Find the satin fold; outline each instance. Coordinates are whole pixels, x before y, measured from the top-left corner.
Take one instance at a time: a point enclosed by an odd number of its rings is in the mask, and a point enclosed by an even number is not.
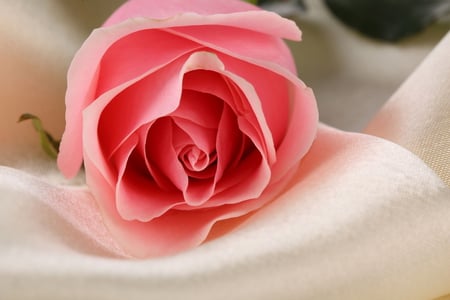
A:
[[[446,183],[450,186],[450,31],[394,94],[369,124],[364,132],[390,140],[408,149],[424,160]]]

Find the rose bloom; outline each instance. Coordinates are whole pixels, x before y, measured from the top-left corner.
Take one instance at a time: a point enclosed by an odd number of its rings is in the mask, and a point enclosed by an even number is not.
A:
[[[318,122],[316,103],[312,91],[297,77],[293,59],[282,38],[300,40],[301,33],[294,22],[239,0],[131,0],[118,9],[101,28],[94,31],[81,47],[70,66],[66,99],[66,127],[61,143],[58,165],[65,176],[74,177],[84,160],[87,183],[103,216],[105,224],[116,241],[129,256],[144,257],[170,254],[196,246],[206,239],[216,223],[232,224],[241,217],[260,208],[278,195],[287,184],[313,142]]]

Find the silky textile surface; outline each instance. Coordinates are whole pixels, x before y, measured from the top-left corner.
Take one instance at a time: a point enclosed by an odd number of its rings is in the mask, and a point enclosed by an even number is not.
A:
[[[317,1],[311,1],[310,14],[297,17],[306,41],[292,46],[302,78],[316,91],[322,121],[332,126],[320,124],[317,138],[290,185],[275,201],[253,215],[231,233],[209,241],[197,248],[174,256],[142,260],[125,259],[103,224],[91,194],[84,185],[82,175],[71,181],[65,180],[56,169],[55,164],[41,154],[36,136],[29,124],[15,124],[18,117],[23,111],[38,114],[54,135],[60,135],[63,128],[65,73],[73,55],[93,27],[98,26],[121,1],[34,1],[2,0],[0,12],[0,140],[0,299],[375,299],[398,299],[421,300],[442,299],[450,293],[450,122],[450,38],[447,25],[438,24],[416,37],[401,44],[384,44],[366,39],[338,24]]]

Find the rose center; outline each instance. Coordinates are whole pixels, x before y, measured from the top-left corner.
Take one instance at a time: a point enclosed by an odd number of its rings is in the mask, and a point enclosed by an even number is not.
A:
[[[191,171],[196,172],[200,172],[206,169],[210,164],[214,162],[216,158],[215,155],[211,155],[201,150],[194,145],[187,145],[180,151],[179,156],[180,161],[183,163],[184,167]]]

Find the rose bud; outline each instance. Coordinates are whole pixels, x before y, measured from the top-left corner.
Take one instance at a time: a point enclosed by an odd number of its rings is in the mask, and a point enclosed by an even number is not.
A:
[[[300,40],[302,34],[294,22],[239,0],[198,0],[182,1],[130,0],[118,9],[101,28],[94,30],[75,56],[69,70],[66,100],[66,127],[61,144],[58,164],[65,177],[75,176],[84,160],[87,184],[96,200],[107,227],[120,246],[133,257],[146,257],[170,254],[199,245],[207,238],[215,224],[226,221],[229,225],[275,199],[287,184],[314,140],[318,121],[317,107],[313,93],[297,76],[293,59],[283,39]]]

